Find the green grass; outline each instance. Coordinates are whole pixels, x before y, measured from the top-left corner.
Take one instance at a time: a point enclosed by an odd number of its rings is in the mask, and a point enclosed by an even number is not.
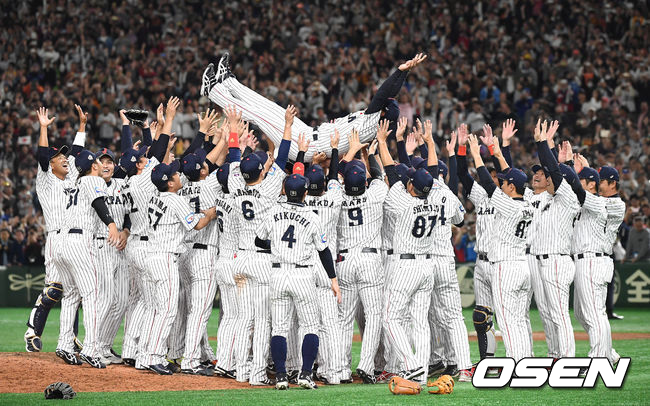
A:
[[[600,383],[593,389],[574,390],[554,389],[546,387],[539,389],[519,389],[477,390],[469,384],[458,384],[452,396],[432,396],[425,393],[418,396],[392,396],[385,385],[356,385],[322,386],[316,391],[306,391],[294,389],[284,392],[267,389],[209,391],[157,392],[79,393],[74,403],[117,406],[129,404],[220,405],[240,404],[309,405],[328,403],[334,405],[359,404],[423,404],[427,403],[472,405],[499,404],[573,404],[581,405],[608,404],[648,404],[650,393],[650,340],[618,340],[613,343],[620,355],[632,357],[632,362],[624,387],[619,390],[606,388]],[[24,351],[22,337],[28,309],[3,308],[0,312],[0,352]],[[650,332],[650,326],[647,321],[650,311],[642,309],[621,309],[618,313],[625,316],[624,320],[611,322],[613,332]],[[0,394],[0,404],[58,404],[58,401],[45,401],[41,392],[29,394]],[[44,351],[53,351],[56,346],[59,311],[55,308],[50,315],[44,338]],[[576,341],[576,356],[585,356],[588,350],[588,341]],[[536,311],[531,311],[531,319],[534,331],[542,331],[541,322]],[[546,343],[537,341],[534,346],[535,353],[541,355],[546,353]],[[360,343],[353,343],[353,366],[358,362]],[[211,337],[216,335],[216,317],[210,321],[209,330]],[[471,311],[465,310],[465,317],[469,332],[473,330],[471,323]],[[476,343],[472,342],[470,346],[473,360],[478,358]],[[115,347],[118,352],[121,348],[122,331],[119,332]],[[500,345],[496,356],[504,356],[504,347]],[[575,331],[583,330],[573,318]],[[38,371],[26,371],[26,373],[38,373]],[[0,367],[0,380],[3,371]]]

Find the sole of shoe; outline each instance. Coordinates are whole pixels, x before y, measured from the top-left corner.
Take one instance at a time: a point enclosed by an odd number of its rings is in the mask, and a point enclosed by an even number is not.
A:
[[[298,384],[301,388],[308,389],[317,389],[317,385],[315,383],[305,380],[298,380]]]
[[[426,371],[422,368],[419,369],[415,371],[411,372],[410,372],[405,375],[404,379],[410,380],[414,380],[414,378],[416,378],[424,374],[425,372]]]
[[[282,383],[277,383],[275,386],[276,389],[279,390],[287,390],[289,389],[289,385],[288,382],[284,382]]]

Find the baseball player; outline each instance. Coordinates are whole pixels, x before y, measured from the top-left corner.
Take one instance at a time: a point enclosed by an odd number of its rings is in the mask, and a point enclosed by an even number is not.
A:
[[[100,229],[100,221],[109,228],[106,243],[115,246],[119,241],[119,232],[104,199],[106,195],[106,182],[99,176],[101,166],[95,155],[86,149],[77,154],[75,162],[79,175],[74,187],[68,194],[65,216],[65,239],[59,247],[61,251],[59,262],[63,269],[64,279],[68,277],[76,287],[81,297],[84,314],[83,320],[85,332],[83,348],[80,354],[80,359],[96,368],[106,368],[101,359],[100,327],[104,322],[110,307],[113,293],[114,284],[112,272],[102,268],[99,263],[93,239],[94,234]],[[71,353],[73,344],[71,340],[64,337],[67,332],[63,331],[57,348]]]
[[[542,165],[547,167],[551,177],[554,193],[550,200],[540,209],[535,238],[531,244],[531,254],[536,255],[545,297],[548,314],[548,319],[551,323],[556,339],[558,357],[575,357],[575,341],[569,313],[569,296],[570,286],[573,281],[575,268],[571,255],[571,237],[573,233],[573,220],[579,209],[578,199],[569,184],[562,175],[575,177],[573,170],[565,165],[559,165],[549,146],[547,139],[552,139],[558,127],[558,122],[554,121],[547,130],[546,122],[541,125],[539,121],[535,131],[540,161]]]
[[[318,332],[319,328],[318,303],[312,268],[314,261],[314,251],[318,251],[321,263],[330,281],[334,297],[340,302],[341,295],[326,234],[317,214],[303,203],[310,182],[302,175],[293,174],[283,182],[287,200],[271,208],[259,225],[255,242],[258,247],[271,249],[273,262],[272,266],[270,295],[272,322],[271,350],[276,372],[276,389],[283,390],[288,389],[289,384],[285,366],[287,347],[286,339],[290,325],[290,306],[295,306],[299,327],[304,334],[302,342],[302,357],[303,363],[297,384],[306,389],[313,389],[317,387],[312,378],[312,369],[318,350],[319,343]]]
[[[239,310],[240,324],[236,360],[237,380],[243,382],[247,380],[253,386],[274,384],[266,375],[271,329],[269,293],[271,255],[269,250],[259,248],[255,246],[256,232],[268,211],[276,202],[279,197],[285,175],[284,171],[291,142],[291,130],[296,111],[291,105],[285,112],[285,130],[275,163],[264,153],[253,153],[240,160],[240,151],[238,138],[242,131],[238,125],[242,114],[230,108],[225,109],[230,128],[229,145],[229,154],[230,168],[228,180],[228,189],[233,195],[239,227],[239,235],[237,255],[235,262],[235,279],[238,283],[241,306]],[[252,363],[247,362],[252,334],[253,356]]]
[[[578,154],[574,154],[574,164],[581,182],[572,183],[573,189],[576,193],[582,207],[576,217],[572,245],[576,268],[574,284],[574,307],[576,317],[589,335],[590,346],[589,357],[607,357],[613,365],[620,357],[612,347],[611,330],[605,307],[607,284],[611,279],[613,271],[613,262],[610,255],[620,225],[625,215],[625,204],[618,195],[618,173],[616,169],[608,166],[601,167],[600,173],[589,167],[586,159]]]
[[[330,140],[334,135],[334,129],[341,134],[349,134],[353,128],[359,133],[361,142],[370,142],[375,135],[377,124],[384,111],[387,119],[395,121],[398,117],[399,109],[396,102],[390,99],[397,95],[409,71],[427,59],[424,54],[417,54],[414,58],[402,64],[398,68],[380,87],[366,110],[358,111],[315,128],[310,127],[300,120],[296,120],[291,130],[293,140],[297,142],[299,135],[304,133],[312,136],[311,148],[305,155],[305,160],[309,163],[316,152],[325,152],[330,155]],[[207,67],[203,75],[201,94],[207,96],[215,103],[223,108],[229,105],[234,105],[242,111],[244,120],[256,124],[275,145],[279,144],[283,136],[283,120],[285,109],[261,95],[241,84],[230,71],[229,64],[230,56],[226,52],[221,59],[216,74],[212,63]],[[295,161],[299,149],[295,142],[290,149],[289,158]],[[346,139],[340,140],[339,151],[344,154],[348,151],[349,146]]]
[[[382,328],[381,319],[382,290],[384,278],[379,250],[381,245],[381,228],[383,216],[383,204],[388,192],[388,186],[384,183],[379,174],[372,178],[366,187],[366,169],[351,162],[357,152],[361,150],[365,145],[361,143],[358,132],[354,129],[348,138],[349,149],[343,159],[347,164],[343,167],[345,191],[337,226],[338,242],[338,261],[337,272],[342,293],[342,303],[340,307],[343,329],[343,349],[347,359],[343,379],[350,379],[349,372],[354,319],[358,302],[361,301],[364,309],[366,325],[361,350],[361,356],[357,372],[365,383],[375,383],[374,370],[374,358],[380,341]]]
[[[170,164],[157,164],[151,173],[151,180],[158,190],[159,194],[150,196],[147,211],[149,222],[150,249],[147,264],[148,275],[151,279],[154,291],[153,298],[155,311],[152,318],[145,325],[151,325],[146,351],[141,361],[149,370],[162,375],[172,374],[165,361],[167,340],[169,332],[176,316],[179,290],[178,258],[186,248],[183,244],[186,232],[193,229],[200,230],[206,227],[216,216],[214,207],[196,214],[187,202],[177,193],[182,186],[177,172],[181,163],[175,160]],[[174,114],[172,110],[166,119],[171,123]]]
[[[42,209],[47,231],[44,253],[45,257],[46,278],[44,289],[37,299],[27,322],[28,327],[24,336],[27,352],[39,352],[42,348],[41,337],[51,308],[62,299],[64,291],[63,280],[55,258],[57,254],[56,247],[61,235],[61,231],[64,226],[64,218],[63,214],[67,203],[67,192],[74,187],[74,180],[77,176],[77,172],[74,162],[74,156],[83,149],[85,141],[85,126],[87,117],[78,105],[74,105],[80,115],[80,127],[75,137],[71,153],[68,157],[69,148],[64,144],[60,149],[48,146],[47,127],[57,118],[48,116],[49,111],[42,107],[36,111],[40,126],[40,133],[37,152],[38,168],[36,179],[36,192]],[[77,310],[75,301],[67,300],[62,303],[61,321],[62,325],[69,325],[71,332]],[[55,353],[69,363],[78,364],[79,360],[72,351],[68,352],[62,349]]]
[[[530,276],[525,255],[528,228],[532,219],[533,211],[529,203],[523,200],[523,196],[527,177],[521,170],[509,167],[502,155],[497,142],[494,143],[495,157],[499,159],[501,168],[506,171],[497,175],[502,181],[501,188],[497,188],[481,158],[479,145],[476,136],[470,135],[469,140],[470,148],[479,176],[479,182],[486,192],[495,211],[492,227],[494,232],[488,246],[488,257],[492,268],[491,273],[492,300],[502,332],[507,356],[517,360],[531,356],[532,351],[526,323],[527,306],[530,288]]]

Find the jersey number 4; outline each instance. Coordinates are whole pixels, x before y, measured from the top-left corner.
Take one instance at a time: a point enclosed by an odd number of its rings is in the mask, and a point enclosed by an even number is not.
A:
[[[149,223],[153,228],[155,231],[161,218],[163,214],[160,212],[156,211],[152,208],[148,208],[148,215]],[[152,216],[155,216],[155,220],[154,220]]]
[[[294,225],[290,225],[287,229],[283,235],[281,239],[282,241],[287,242],[289,248],[293,248],[293,246],[296,241],[294,237],[294,233],[295,229]]]

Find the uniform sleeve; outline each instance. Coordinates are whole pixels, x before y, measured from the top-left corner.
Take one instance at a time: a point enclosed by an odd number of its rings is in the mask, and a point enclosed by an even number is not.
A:
[[[593,213],[597,214],[606,212],[606,207],[605,200],[598,196],[596,196],[590,193],[586,192],[585,199],[584,203],[582,207],[586,210]]]
[[[269,197],[278,196],[280,195],[282,188],[282,183],[286,176],[284,169],[279,167],[277,163],[273,163],[262,183],[263,185],[264,194]]]
[[[487,193],[481,185],[476,182],[474,182],[473,186],[470,193],[468,197],[471,202],[476,206],[477,206],[485,202],[489,198]]]
[[[322,224],[317,216],[318,215],[314,215],[312,220],[313,232],[312,231],[314,245],[317,251],[321,251],[328,247],[328,237]]]
[[[273,217],[271,213],[270,212],[266,219],[260,223],[256,231],[256,235],[259,239],[264,240],[269,240],[270,238],[271,222]]]
[[[450,191],[448,191],[447,196],[447,206],[449,213],[451,216],[449,219],[450,222],[455,225],[459,224],[464,221],[465,210],[464,207],[458,198]]]
[[[407,194],[404,184],[401,181],[394,184],[389,190],[387,194],[386,198],[384,202],[384,209],[389,213],[401,213],[406,208]]]
[[[578,210],[579,208],[579,203],[576,195],[570,185],[564,178],[556,192],[559,202],[564,206],[571,209]]]
[[[228,179],[228,189],[232,192],[239,189],[243,188],[245,186],[245,182],[242,176],[240,168],[239,161],[230,163],[230,169]]]
[[[106,186],[106,182],[101,178],[97,176],[88,176],[86,181],[82,182],[81,188],[81,192],[87,196],[91,202],[99,197],[107,197]]]
[[[204,215],[201,213],[195,214],[191,208],[188,202],[180,196],[175,195],[173,199],[171,207],[176,217],[183,225],[187,230],[193,229]]]
[[[534,196],[535,195],[532,189],[526,187],[524,191],[524,198],[526,201],[530,201]]]
[[[383,202],[386,198],[389,191],[388,185],[382,180],[378,179],[373,179],[371,182],[367,192],[372,198],[374,200],[382,201]]]
[[[72,153],[67,157],[68,163],[69,171],[66,178],[71,179],[75,180],[78,177],[79,173],[76,167],[75,162],[75,158]]]
[[[516,214],[519,206],[515,201],[504,193],[501,189],[497,188],[491,198],[491,202],[497,212],[509,217]]]

